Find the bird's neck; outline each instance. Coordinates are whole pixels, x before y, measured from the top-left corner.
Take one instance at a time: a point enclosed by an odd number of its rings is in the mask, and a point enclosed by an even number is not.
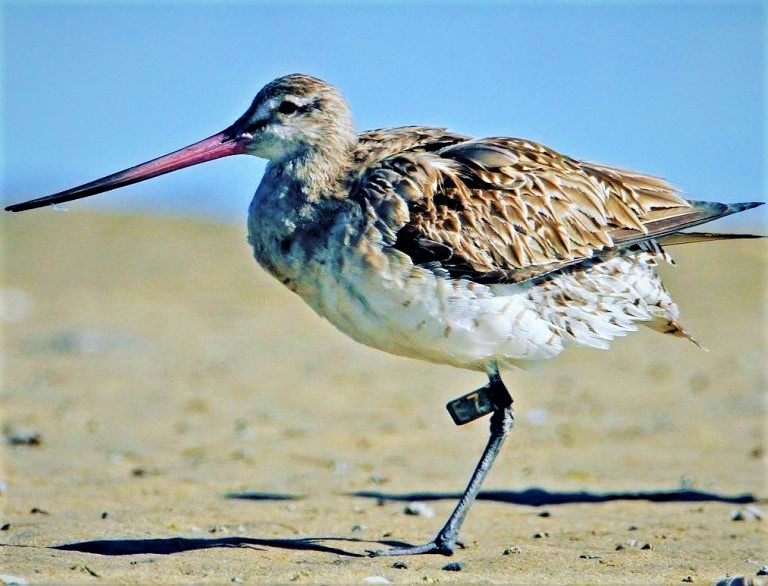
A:
[[[348,173],[352,158],[352,154],[357,143],[357,136],[353,131],[349,133],[337,134],[316,144],[309,146],[293,156],[285,160],[274,163],[275,171],[284,178],[293,182],[295,191],[301,191],[309,202],[318,202],[323,199],[335,197]]]
[[[343,132],[330,132],[322,138],[282,159],[271,160],[249,210],[249,240],[253,247],[256,259],[271,273],[285,282],[297,278],[313,255],[324,246],[323,239],[327,237],[327,226],[346,198],[344,186],[354,158],[357,136],[351,126]]]
[[[344,185],[353,157],[354,144],[346,147],[328,150],[308,149],[290,158],[270,162],[249,209],[249,241],[253,247],[255,257],[268,271],[284,282],[296,279],[308,261],[324,244],[318,241],[326,237],[327,226],[345,199]]]

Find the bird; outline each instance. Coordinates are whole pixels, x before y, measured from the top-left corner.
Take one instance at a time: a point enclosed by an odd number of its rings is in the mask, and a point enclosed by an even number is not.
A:
[[[182,149],[72,189],[6,207],[7,211],[18,212],[83,198],[214,159],[243,153],[269,161],[248,210],[248,239],[256,261],[321,316],[355,341],[389,353],[479,372],[487,377],[487,384],[448,403],[448,412],[459,426],[490,414],[489,439],[452,514],[430,542],[368,552],[372,555],[452,554],[458,545],[461,526],[515,421],[512,397],[501,377],[501,371],[546,361],[573,347],[609,348],[611,341],[643,326],[695,342],[680,322],[680,311],[661,281],[656,266],[671,261],[665,246],[745,236],[689,231],[698,225],[758,206],[764,202],[720,203],[685,199],[667,180],[631,170],[575,159],[534,141],[508,137],[475,138],[437,127],[409,126],[357,132],[346,100],[333,85],[307,74],[289,74],[264,85],[243,115],[224,130]]]

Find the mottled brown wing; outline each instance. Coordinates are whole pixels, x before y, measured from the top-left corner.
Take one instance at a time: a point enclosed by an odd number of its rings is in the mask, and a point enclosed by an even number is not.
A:
[[[417,148],[394,153],[369,166],[352,195],[369,207],[386,244],[408,255],[415,264],[428,265],[456,276],[487,283],[528,281],[616,251],[729,213],[725,204],[686,201],[677,195],[674,188],[661,179],[611,167],[574,160],[536,143],[512,138],[461,140],[452,134],[453,142],[438,149]]]

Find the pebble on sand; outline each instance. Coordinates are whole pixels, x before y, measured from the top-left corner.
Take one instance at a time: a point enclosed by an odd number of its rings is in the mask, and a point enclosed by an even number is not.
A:
[[[765,516],[765,514],[759,507],[752,505],[740,509],[732,510],[730,517],[732,521],[761,521]]]
[[[404,509],[404,513],[407,515],[420,516],[427,518],[432,518],[435,514],[433,509],[427,505],[423,503],[419,502],[409,502]]]

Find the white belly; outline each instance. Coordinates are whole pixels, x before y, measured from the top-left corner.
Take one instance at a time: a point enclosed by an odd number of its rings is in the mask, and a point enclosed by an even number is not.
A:
[[[337,265],[339,270],[328,270],[326,266],[307,271],[307,280],[296,290],[314,310],[356,341],[393,354],[487,372],[496,364],[501,367],[519,366],[553,357],[569,346],[607,348],[610,340],[636,329],[635,321],[674,320],[678,312],[655,275],[655,256],[646,254],[617,258],[579,273],[565,274],[539,285],[481,285],[468,281],[437,277],[430,271],[414,266],[401,254],[379,254],[375,258],[350,255]]]

